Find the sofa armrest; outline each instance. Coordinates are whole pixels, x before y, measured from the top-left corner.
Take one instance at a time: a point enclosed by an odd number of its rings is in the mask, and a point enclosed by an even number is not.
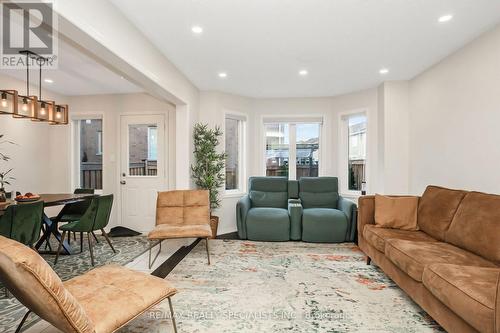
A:
[[[302,236],[302,210],[303,210],[300,199],[288,199],[288,209],[290,220],[290,240],[301,240]]]
[[[338,209],[342,211],[347,217],[349,223],[347,232],[346,237],[346,241],[355,241],[355,236],[357,217],[357,205],[352,201],[342,197],[343,196],[339,196],[338,205]]]
[[[494,333],[500,333],[500,272],[499,272],[497,280],[496,300],[495,309],[495,325],[496,325]]]
[[[247,239],[246,220],[246,219],[248,212],[251,208],[251,201],[248,195],[244,195],[238,202],[236,208],[237,225],[238,235],[240,239]]]
[[[364,225],[369,224],[375,224],[375,196],[363,196],[358,199],[359,210],[358,208],[358,219],[357,223],[358,237],[362,237]]]

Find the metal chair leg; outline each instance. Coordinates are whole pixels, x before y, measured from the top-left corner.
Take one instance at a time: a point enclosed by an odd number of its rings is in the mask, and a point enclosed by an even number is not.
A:
[[[157,244],[151,245],[150,244],[149,253],[149,268],[150,270],[152,266],[156,260],[159,255],[161,251],[161,244],[163,240],[160,240],[158,244],[159,244],[159,248],[158,252],[155,256],[153,260],[151,260],[152,254],[152,248]]]
[[[172,324],[173,324],[174,332],[177,333],[177,329],[176,325],[175,314],[173,310],[172,302],[170,297],[168,297],[169,306],[171,314]]]
[[[27,319],[31,312],[31,310],[28,310],[28,311],[24,316],[21,321],[16,330],[15,333],[17,333],[21,332],[22,327]]]
[[[209,238],[206,238],[206,249],[208,261],[208,265],[211,265],[210,259],[209,246]]]
[[[59,243],[55,258],[54,265],[57,264],[58,258],[63,245],[66,234],[66,231],[63,231],[62,235],[61,240]]]
[[[116,252],[116,251],[111,242],[110,239],[104,229],[101,229],[101,231],[106,240],[113,251],[115,254]]]
[[[84,252],[83,251],[83,232],[80,232],[80,253]]]
[[[91,232],[97,244],[98,242],[99,244],[99,241],[97,237],[93,231]]]
[[[94,262],[93,249],[92,239],[90,235],[92,233],[88,232],[87,235],[88,240],[89,248],[91,259],[91,265],[94,266],[95,266]]]

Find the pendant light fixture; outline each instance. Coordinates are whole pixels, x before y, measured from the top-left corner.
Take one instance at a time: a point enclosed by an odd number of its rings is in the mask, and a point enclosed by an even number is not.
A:
[[[0,114],[9,114],[16,118],[27,118],[36,121],[43,121],[48,122],[52,125],[63,125],[68,124],[68,105],[56,105],[55,101],[42,100],[42,67],[49,60],[29,50],[24,50],[19,52],[26,56],[26,95],[19,95],[17,91],[13,90],[0,90]],[[39,67],[39,89],[38,96],[30,96],[29,90],[30,88],[30,78],[29,71],[30,59],[34,59]]]

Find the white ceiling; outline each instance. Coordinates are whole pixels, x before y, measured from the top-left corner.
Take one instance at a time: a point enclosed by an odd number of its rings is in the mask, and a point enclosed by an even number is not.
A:
[[[42,82],[43,88],[60,94],[69,96],[82,95],[125,93],[141,92],[142,90],[119,75],[110,70],[100,63],[91,57],[87,55],[81,50],[67,43],[60,39],[58,53],[58,69],[45,69],[43,72],[43,79],[49,78],[53,80],[53,83]],[[13,70],[0,69],[0,74],[4,74],[25,81],[26,79],[26,70],[17,69]],[[30,79],[31,83],[37,86],[39,81],[38,70],[30,71]]]
[[[141,0],[110,0],[201,90],[216,90],[256,97],[330,96],[373,87],[385,80],[410,79],[495,25],[500,21],[500,0],[273,0]],[[451,13],[455,19],[445,24],[437,23],[438,17]],[[198,37],[191,32],[192,25],[200,25],[205,31]],[[390,68],[390,73],[384,77],[378,73],[382,67]],[[298,75],[299,69],[307,69],[309,73],[305,78]],[[217,74],[223,71],[229,76],[222,80]]]

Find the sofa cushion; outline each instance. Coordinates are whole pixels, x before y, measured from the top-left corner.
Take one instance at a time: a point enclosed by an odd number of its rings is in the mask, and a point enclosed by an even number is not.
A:
[[[419,242],[396,239],[387,239],[385,247],[385,255],[399,268],[415,280],[421,282],[423,271],[427,265],[438,263],[476,266],[483,267],[497,267],[493,263],[472,253],[447,243],[439,242]]]
[[[287,209],[277,208],[261,207],[259,208],[251,208],[248,213],[246,219],[247,233],[247,237],[249,240],[272,241],[286,241],[290,240],[290,219]]]
[[[287,208],[288,196],[288,192],[271,192],[257,191],[251,190],[249,196],[252,202],[252,207],[266,207],[283,208]]]
[[[383,253],[385,250],[385,241],[388,239],[400,239],[416,241],[421,241],[432,242],[437,241],[430,236],[420,231],[411,231],[394,229],[386,228],[382,228],[375,225],[368,224],[364,226],[363,235],[367,242],[374,247],[379,251]]]
[[[345,242],[346,240],[348,225],[348,220],[346,215],[341,211],[336,209],[320,208],[309,208],[303,210],[302,219],[302,240],[308,242]]]
[[[500,268],[485,268],[470,266],[466,266],[447,264],[434,264],[426,267],[423,274],[423,283],[428,290],[445,305],[479,331],[481,332],[494,333],[495,300],[496,300],[497,285],[500,274]]]
[[[439,241],[444,241],[446,231],[447,231],[456,212],[462,200],[467,193],[466,191],[448,189],[436,186],[428,186],[419,201],[418,214],[418,223],[419,229],[423,231]]]
[[[466,195],[458,209],[447,233],[445,238],[447,242],[472,252],[500,264],[500,195],[495,195],[475,192],[471,192]]]
[[[338,192],[338,179],[335,177],[302,177],[299,181],[299,196],[302,202],[303,208],[329,208],[333,209],[338,207],[338,201],[339,197]]]
[[[197,225],[175,225],[161,224],[156,226],[153,230],[148,233],[148,239],[155,240],[173,238],[188,238],[195,237],[204,238],[211,237],[212,233],[211,228],[209,224]]]
[[[288,180],[284,177],[249,177],[249,196],[252,203],[252,207],[264,207],[287,208],[288,194]]]
[[[417,219],[418,197],[410,196],[390,197],[376,194],[375,199],[375,221],[376,225],[386,228],[391,228],[405,230],[418,230]]]
[[[92,270],[65,282],[64,285],[67,289],[79,302],[95,326],[94,333],[113,332],[158,302],[175,294],[176,290],[170,286],[166,280],[147,274],[116,265],[107,265]]]

